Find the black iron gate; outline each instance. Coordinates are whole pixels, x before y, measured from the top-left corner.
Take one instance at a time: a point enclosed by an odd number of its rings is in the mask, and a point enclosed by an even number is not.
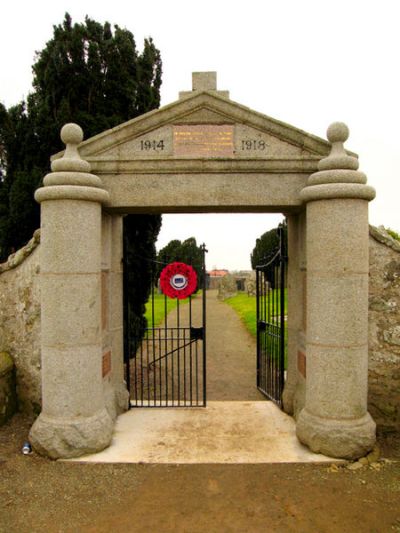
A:
[[[280,245],[276,253],[265,265],[257,266],[256,271],[257,317],[257,387],[264,395],[282,407],[282,397],[285,375],[286,347],[285,330],[285,301],[287,297],[286,284],[286,265],[287,259],[285,249],[284,228],[279,226],[278,230]]]
[[[146,308],[146,315],[148,319],[148,326],[144,331],[144,338],[131,338],[125,334],[125,364],[127,385],[130,392],[131,407],[199,407],[206,406],[206,296],[205,245],[202,245],[202,263],[198,265],[191,264],[202,274],[198,278],[198,292],[183,300],[169,298],[160,292],[157,282],[153,287]],[[154,270],[161,268],[165,265],[153,261]],[[125,304],[125,313],[130,313],[128,308]],[[130,317],[126,315],[125,320],[129,321]]]

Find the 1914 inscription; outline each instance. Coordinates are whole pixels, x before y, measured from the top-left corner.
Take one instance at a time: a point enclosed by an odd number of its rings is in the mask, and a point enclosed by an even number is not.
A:
[[[140,143],[140,147],[141,151],[163,151],[164,149],[164,140],[141,140]]]

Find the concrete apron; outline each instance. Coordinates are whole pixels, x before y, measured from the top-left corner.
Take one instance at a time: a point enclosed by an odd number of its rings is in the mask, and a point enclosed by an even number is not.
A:
[[[101,452],[69,460],[75,462],[184,464],[209,463],[235,464],[241,463],[333,462],[338,460],[319,454],[313,453],[299,442],[295,433],[295,421],[284,413],[274,404],[268,401],[209,401],[206,408],[145,408],[133,409],[118,417],[111,446]]]

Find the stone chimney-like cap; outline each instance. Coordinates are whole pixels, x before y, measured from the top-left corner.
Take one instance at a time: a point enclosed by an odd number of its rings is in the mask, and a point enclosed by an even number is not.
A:
[[[217,94],[221,96],[229,99],[229,91],[223,91],[217,90],[217,73],[214,71],[207,72],[192,72],[192,91],[183,91],[179,93],[179,99],[185,98],[185,97],[193,95],[194,93],[207,92],[211,92]]]

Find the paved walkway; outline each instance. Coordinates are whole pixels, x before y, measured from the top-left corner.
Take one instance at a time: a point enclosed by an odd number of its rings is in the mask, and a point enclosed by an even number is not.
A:
[[[208,291],[207,299],[207,408],[143,408],[133,409],[118,418],[112,445],[104,451],[81,459],[90,462],[117,462],[170,464],[219,463],[223,464],[248,463],[310,462],[333,461],[325,456],[313,454],[296,439],[294,421],[271,402],[267,402],[256,386],[256,343],[247,331],[234,311],[226,304],[218,300],[216,291]],[[192,315],[194,325],[201,325],[201,297],[193,301]],[[169,326],[173,325],[173,314],[168,320]],[[181,321],[186,320],[181,313]]]
[[[298,442],[295,433],[295,424],[293,419],[284,413],[274,404],[268,401],[210,401],[205,408],[169,408],[133,409],[119,417],[112,445],[102,452],[81,458],[83,462],[173,464],[244,464],[304,462],[331,462],[335,460],[322,455],[312,453]]]

